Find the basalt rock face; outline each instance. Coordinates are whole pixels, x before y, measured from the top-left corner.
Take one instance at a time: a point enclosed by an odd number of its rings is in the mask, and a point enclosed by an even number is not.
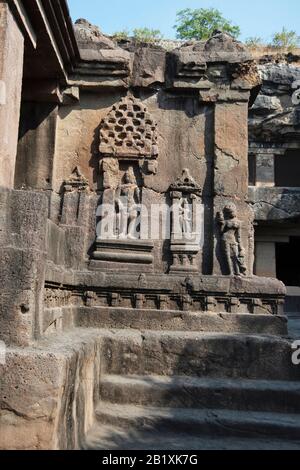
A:
[[[278,61],[272,60],[268,62],[267,59],[263,59],[258,65],[258,69],[262,80],[262,87],[259,95],[250,111],[249,126],[250,141],[258,141],[268,143],[281,143],[282,141],[299,139],[299,132],[300,120],[299,111],[292,101],[292,96],[298,87],[296,82],[300,80],[300,66],[299,62],[293,62],[289,63],[286,58]]]
[[[0,193],[0,214],[4,229],[0,232],[1,266],[8,280],[0,306],[0,337],[7,345],[7,363],[0,366],[0,424],[4,430],[0,435],[0,447],[35,448],[77,448],[88,444],[87,435],[98,419],[117,426],[127,421],[119,411],[117,395],[104,395],[102,377],[116,375],[116,387],[130,375],[139,375],[142,383],[141,392],[131,399],[133,407],[144,401],[143,385],[158,375],[168,394],[173,382],[179,400],[182,388],[194,377],[199,390],[211,378],[209,394],[216,397],[227,379],[233,380],[231,412],[246,412],[234,422],[232,433],[236,437],[249,423],[269,422],[268,412],[278,409],[277,393],[299,378],[298,370],[291,363],[286,319],[283,315],[284,285],[275,279],[254,277],[254,214],[248,199],[248,107],[257,94],[260,78],[247,49],[229,35],[218,32],[207,42],[181,44],[173,50],[132,42],[121,45],[103,36],[98,29],[81,20],[75,25],[81,58],[71,72],[56,113],[44,114],[38,109],[36,119],[38,131],[19,144],[19,168],[29,173],[41,162],[44,172],[36,171],[37,179],[49,171],[47,191],[38,184]],[[191,402],[186,398],[181,403],[185,428],[197,429],[206,420],[205,432],[213,434],[217,420],[203,409],[217,406],[227,429],[233,422],[226,414],[228,401],[195,403],[196,422],[186,410]],[[267,426],[260,425],[259,430],[279,436],[288,428],[290,439],[298,437],[298,426],[287,419],[279,426],[275,415]],[[255,389],[264,390],[264,407],[259,402],[260,391],[249,409],[240,402],[240,378],[253,381],[246,389],[254,400]],[[27,158],[26,147],[30,144],[34,156],[48,141],[52,141],[51,164]],[[133,434],[141,424],[151,422],[139,410],[130,408],[129,419]],[[103,413],[103,399],[117,406],[117,413]],[[167,410],[171,424],[177,423],[176,409]],[[159,430],[163,409],[153,414],[150,408],[149,414],[157,417],[156,425]],[[156,394],[158,407],[165,403],[153,385]],[[298,411],[297,405],[282,410]]]
[[[117,43],[102,33],[98,27],[91,24],[82,18],[75,23],[75,32],[78,43],[80,54],[82,61],[79,65],[79,70],[84,74],[89,72],[87,63],[91,66],[94,64],[92,74],[105,75],[127,76],[130,68],[130,55],[118,46]]]
[[[299,56],[295,54],[276,54],[278,55],[263,56],[257,59],[257,66],[262,82],[261,90],[249,112],[250,163],[253,169],[249,198],[253,204],[256,220],[269,223],[276,223],[288,221],[292,223],[296,222],[300,215],[299,192],[297,179],[290,176],[299,174],[299,167],[297,157],[299,150],[300,122],[299,101],[298,97],[300,85],[300,67]]]
[[[255,212],[255,217],[257,221],[281,223],[284,222],[296,222],[300,216],[300,194],[299,189],[295,188],[267,188],[259,187],[261,188],[250,187],[249,192],[249,197],[253,204]]]
[[[84,19],[78,19],[76,22],[74,27],[77,41],[80,49],[90,48],[99,49],[106,49],[111,50],[117,47],[115,42],[111,40],[108,36],[104,35],[98,27],[93,25]]]

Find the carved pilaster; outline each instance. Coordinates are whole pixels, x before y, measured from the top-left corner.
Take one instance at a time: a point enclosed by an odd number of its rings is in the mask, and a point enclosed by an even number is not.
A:
[[[145,296],[142,294],[136,294],[135,299],[135,307],[138,309],[142,309],[144,308],[145,300]]]
[[[160,295],[159,298],[159,302],[160,310],[167,310],[169,306],[169,297],[166,295]]]
[[[73,171],[69,178],[64,181],[63,188],[63,199],[61,217],[60,224],[72,226],[77,225],[81,226],[86,216],[87,202],[87,194],[89,187],[88,180],[84,176],[81,171],[77,165]]]
[[[206,308],[208,312],[216,312],[218,304],[217,300],[213,297],[208,296],[206,299]]]

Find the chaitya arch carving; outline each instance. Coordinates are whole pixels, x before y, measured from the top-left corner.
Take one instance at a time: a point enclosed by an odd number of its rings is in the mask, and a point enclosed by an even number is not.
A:
[[[158,155],[157,137],[157,125],[145,106],[141,101],[130,95],[121,100],[118,104],[114,105],[107,117],[103,120],[100,129],[100,152],[103,157],[130,158],[139,159],[156,160]]]

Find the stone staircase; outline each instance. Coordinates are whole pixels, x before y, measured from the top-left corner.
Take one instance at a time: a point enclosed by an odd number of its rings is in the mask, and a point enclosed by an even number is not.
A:
[[[125,330],[105,338],[102,348],[103,362],[99,401],[96,409],[94,426],[87,435],[84,447],[88,449],[160,450],[245,449],[300,449],[300,370],[291,363],[291,341],[277,336],[187,332],[177,331],[144,331]]]

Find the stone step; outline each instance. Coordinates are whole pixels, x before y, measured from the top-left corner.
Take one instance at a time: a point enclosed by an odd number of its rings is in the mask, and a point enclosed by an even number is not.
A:
[[[143,431],[172,432],[176,431],[194,436],[216,436],[258,438],[270,438],[300,440],[300,422],[299,415],[274,413],[222,410],[218,409],[212,410],[177,408],[170,408],[148,407],[129,405],[117,405],[102,401],[96,410],[96,417],[99,423],[106,425],[118,426],[126,430],[128,434],[139,433]]]
[[[115,404],[164,407],[183,408],[229,409],[234,410],[275,412],[286,413],[300,413],[300,382],[291,382],[248,380],[216,379],[189,377],[174,377],[152,376],[143,377],[133,376],[108,376],[101,377],[100,390],[100,396],[101,400]]]
[[[258,314],[255,315],[243,313],[238,314],[230,313],[207,313],[200,312],[161,310],[134,309],[128,308],[85,307],[79,307],[73,310],[75,324],[79,327],[92,328],[124,329],[129,328],[140,330],[192,331],[201,332],[231,333],[252,334],[287,335],[287,321],[286,317],[282,316]]]
[[[300,450],[300,441],[266,438],[256,438],[230,437],[226,435],[218,437],[212,435],[196,436],[187,433],[170,431],[150,430],[128,430],[121,427],[105,425],[101,423],[95,425],[88,435],[85,442],[84,449],[89,450],[147,450],[152,451],[175,450],[182,451],[182,449],[199,451],[206,450],[289,450]]]
[[[128,330],[123,332],[117,331],[113,334],[108,335],[103,341],[102,349],[103,369],[103,374],[122,375],[133,375],[192,376],[214,378],[238,378],[272,380],[300,380],[300,367],[292,364],[292,350],[291,341],[271,336],[256,336],[250,335],[208,333],[155,331],[136,332]]]

